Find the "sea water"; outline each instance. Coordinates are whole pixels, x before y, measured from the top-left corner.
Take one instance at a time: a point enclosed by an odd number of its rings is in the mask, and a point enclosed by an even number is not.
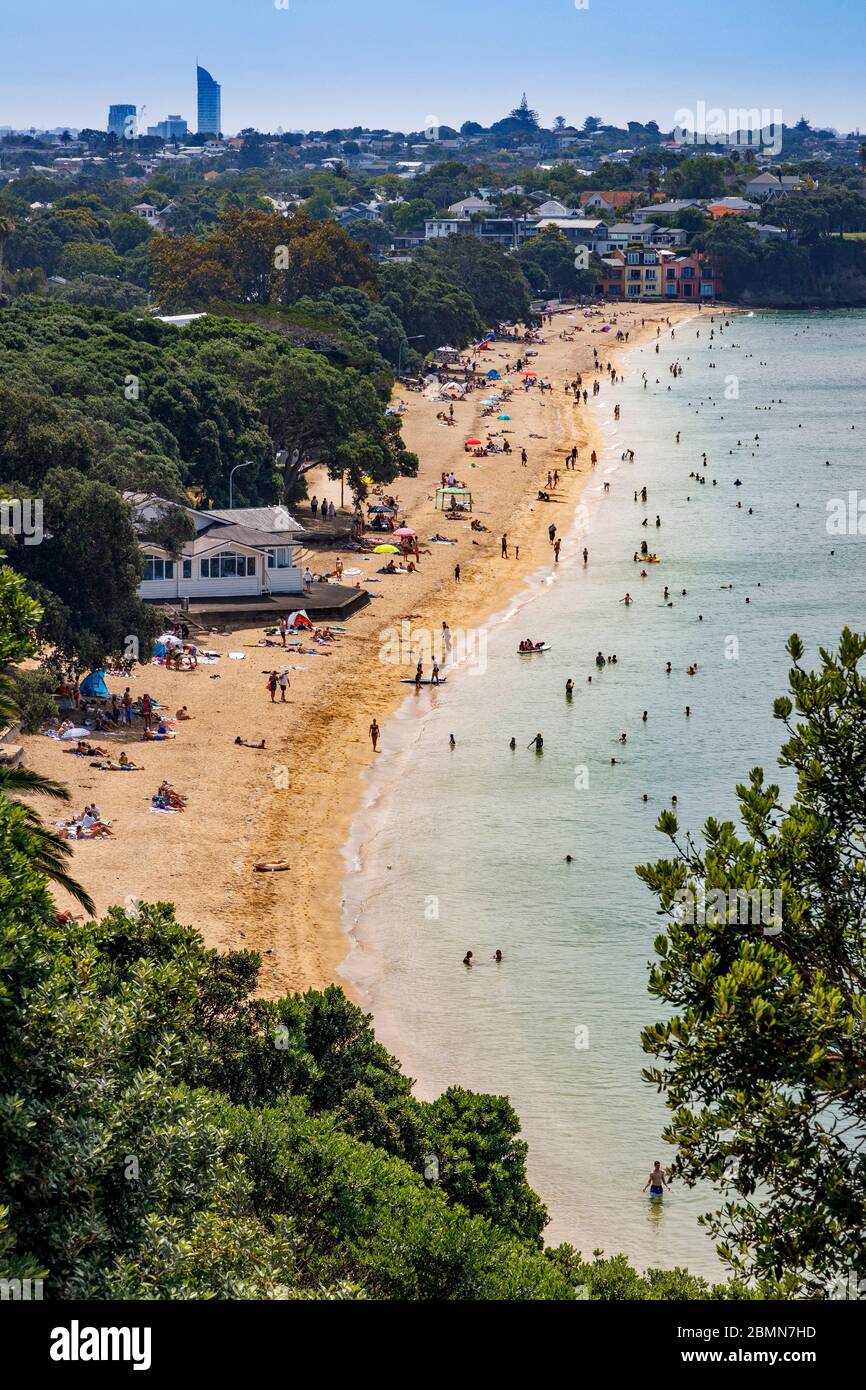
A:
[[[863,631],[865,534],[829,534],[828,509],[866,497],[866,314],[860,312],[761,314],[731,318],[705,311],[669,335],[623,354],[624,381],[589,403],[608,443],[577,512],[541,503],[564,539],[560,564],[535,576],[443,688],[414,693],[385,733],[347,853],[346,914],[356,947],[343,968],[374,1015],[376,1029],[428,1098],[451,1084],[511,1097],[529,1146],[528,1175],[552,1214],[547,1239],[627,1254],[639,1267],[684,1265],[708,1276],[724,1272],[696,1216],[720,1204],[713,1188],[670,1187],[660,1207],[641,1193],[654,1159],[669,1163],[674,1152],[660,1137],[668,1115],[662,1099],[642,1078],[641,1029],[665,1014],[647,991],[648,965],[663,920],[634,868],[670,851],[654,823],[676,795],[680,827],[698,834],[706,816],[737,819],[736,787],[759,764],[790,793],[791,779],[774,765],[785,730],[772,718],[772,702],[787,686],[786,638],[796,630],[815,664],[818,644],[833,647],[844,623]],[[632,556],[644,538],[661,559],[643,580]],[[524,636],[552,644],[548,653],[522,658],[515,650]],[[543,754],[526,747],[537,731],[544,735]],[[469,971],[460,963],[469,948],[477,964]],[[618,659],[597,670],[596,652]]]

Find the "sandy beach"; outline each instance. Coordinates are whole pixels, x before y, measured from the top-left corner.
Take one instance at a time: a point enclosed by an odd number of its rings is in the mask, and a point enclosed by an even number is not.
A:
[[[593,349],[618,368],[614,329],[629,333],[628,348],[696,313],[693,305],[644,304],[612,306],[608,315],[561,314],[544,327],[533,368],[552,383],[552,392],[516,390],[505,411],[513,417],[506,426],[481,418],[480,390],[455,403],[453,429],[436,419],[443,406],[398,387],[393,400],[404,401],[403,438],[420,459],[419,475],[390,485],[421,544],[421,564],[416,574],[377,575],[383,557],[342,553],[343,564],[375,595],[334,646],[317,655],[284,657],[281,650],[258,645],[263,626],[210,633],[202,644],[222,653],[218,664],[179,674],[154,665],[138,669],[129,683],[134,697],[147,691],[173,712],[186,704],[192,718],[178,724],[175,741],[142,743],[138,733],[93,737],[115,757],[123,746],[143,772],[117,773],[98,770],[54,740],[39,736],[24,738],[27,764],[68,784],[75,813],[95,799],[115,837],[75,845],[72,872],[92,894],[99,912],[130,899],[174,903],[178,920],[194,925],[213,948],[251,948],[263,953],[262,991],[270,995],[332,983],[348,945],[341,918],[342,849],[358,802],[361,775],[374,756],[368,730],[374,716],[382,729],[379,757],[388,755],[388,718],[407,693],[399,681],[413,671],[381,660],[382,633],[409,619],[413,628],[472,630],[504,606],[529,574],[554,561],[547,530],[552,519],[565,535],[590,471],[590,452],[601,445],[592,432],[593,411],[576,407],[562,384],[578,370],[591,390]],[[443,523],[433,504],[441,473],[451,470],[473,490],[474,514],[487,529],[475,534],[466,523]],[[505,427],[513,452],[474,459],[464,451],[464,440]],[[163,777],[189,799],[184,813],[152,813],[149,801]],[[266,673],[289,660],[292,670],[287,702],[270,703]],[[487,370],[514,359],[516,348],[500,342],[480,358]],[[309,491],[339,502],[339,485],[319,475],[309,477]],[[291,871],[271,875],[254,872],[256,861],[289,860]],[[550,504],[536,499],[554,467],[561,479]],[[337,553],[315,550],[315,573],[331,570]],[[427,545],[430,535],[447,530],[457,545]],[[564,471],[564,456],[576,444],[579,453],[576,471]],[[234,745],[237,737],[266,741],[265,751]],[[49,823],[60,819],[60,812],[46,803],[39,808]],[[602,395],[611,399],[609,375],[599,373]],[[121,693],[126,681],[112,676],[108,688]],[[501,557],[502,532],[508,535],[509,559]],[[58,889],[58,905],[78,910]],[[606,322],[616,324],[610,333],[592,332]],[[579,327],[570,342],[559,335]]]

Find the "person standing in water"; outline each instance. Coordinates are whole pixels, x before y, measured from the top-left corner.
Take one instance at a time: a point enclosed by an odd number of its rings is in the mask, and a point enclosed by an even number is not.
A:
[[[647,1182],[644,1187],[643,1192],[649,1191],[651,1199],[660,1199],[663,1195],[665,1186],[670,1184],[669,1180],[666,1175],[658,1160],[656,1160]]]
[[[535,752],[540,753],[543,749],[543,737],[541,733],[537,733],[527,746],[528,748],[535,747]]]

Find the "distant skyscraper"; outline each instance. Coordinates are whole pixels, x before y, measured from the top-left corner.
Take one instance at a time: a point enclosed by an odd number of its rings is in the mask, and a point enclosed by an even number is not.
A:
[[[108,132],[115,135],[120,139],[125,138],[133,139],[136,134],[136,106],[127,104],[114,104],[109,106],[108,127]]]
[[[198,134],[218,135],[221,129],[221,87],[203,67],[197,65],[197,98]]]
[[[147,135],[158,137],[168,141],[175,138],[184,139],[188,136],[187,121],[178,115],[169,115],[166,119],[148,128]]]

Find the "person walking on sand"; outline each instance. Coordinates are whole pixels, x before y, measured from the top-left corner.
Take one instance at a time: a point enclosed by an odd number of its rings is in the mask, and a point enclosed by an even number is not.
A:
[[[454,576],[455,582],[460,583],[461,568],[459,563],[454,566]]]
[[[285,668],[279,673],[278,681],[281,693],[281,702],[286,702],[286,691],[290,686],[289,674]]]
[[[378,751],[378,743],[380,735],[380,730],[376,718],[374,717],[369,728],[369,733],[374,753]]]
[[[507,533],[504,533],[501,538],[501,554],[502,558],[508,558],[508,540]]]
[[[272,671],[268,677],[267,686],[270,692],[271,702],[275,702],[275,697],[278,681],[276,671]]]
[[[279,633],[283,647],[285,650],[288,630],[288,620],[286,616],[282,616],[279,620]]]
[[[557,537],[554,542],[554,551],[555,563],[558,564],[559,560],[561,543],[561,539]]]

